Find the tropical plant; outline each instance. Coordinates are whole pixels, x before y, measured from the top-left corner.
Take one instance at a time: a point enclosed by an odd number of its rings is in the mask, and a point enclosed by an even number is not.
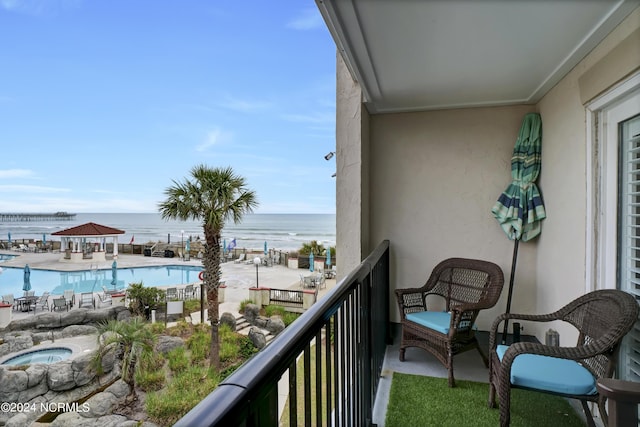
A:
[[[301,255],[308,255],[312,252],[314,256],[322,256],[326,253],[323,245],[318,243],[315,239],[308,243],[303,243],[302,247],[298,250]],[[333,256],[333,251],[332,254]]]
[[[130,284],[126,292],[130,302],[129,309],[133,315],[145,316],[148,314],[144,311],[147,307],[151,310],[156,308],[162,300],[164,296],[162,291],[154,287],[145,287],[142,282],[137,283],[130,283]]]
[[[99,346],[95,354],[93,362],[96,369],[100,374],[102,371],[102,362],[104,357],[115,344],[122,352],[122,362],[121,369],[123,381],[129,385],[130,389],[129,398],[135,399],[136,395],[135,388],[135,378],[136,366],[138,362],[142,351],[146,350],[150,351],[153,347],[155,340],[155,336],[146,325],[144,321],[137,317],[134,317],[127,322],[119,321],[112,319],[98,325],[99,334],[98,339]]]
[[[197,165],[191,171],[191,180],[187,179],[183,182],[173,181],[173,185],[165,190],[166,201],[159,203],[159,210],[163,219],[180,220],[197,220],[202,221],[205,239],[203,262],[204,268],[204,282],[207,293],[208,312],[211,325],[210,366],[218,369],[220,365],[218,328],[219,324],[219,312],[218,289],[220,285],[221,241],[221,234],[226,221],[233,220],[237,225],[241,220],[244,214],[252,212],[258,204],[255,192],[248,189],[244,178],[236,175],[230,167],[222,168],[211,168],[205,165]]]

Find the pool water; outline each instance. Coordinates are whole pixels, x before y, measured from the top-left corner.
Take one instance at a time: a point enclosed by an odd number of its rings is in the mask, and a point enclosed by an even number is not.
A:
[[[165,286],[178,285],[198,282],[198,273],[203,270],[201,266],[174,265],[157,266],[126,268],[118,268],[115,280],[116,285],[111,284],[114,280],[111,268],[105,269],[96,269],[70,272],[66,271],[31,269],[30,280],[32,288],[38,296],[45,291],[49,291],[52,295],[62,295],[66,289],[72,289],[75,293],[90,292],[101,292],[103,287],[110,289],[124,289],[132,283],[142,283],[146,286]],[[23,268],[4,267],[0,276],[0,294],[12,293],[16,295],[21,295],[22,291],[24,272]]]
[[[67,359],[72,353],[71,349],[63,347],[56,347],[47,349],[32,351],[12,357],[2,363],[2,365],[9,365],[13,366],[34,364],[38,363],[43,364],[52,364]]]

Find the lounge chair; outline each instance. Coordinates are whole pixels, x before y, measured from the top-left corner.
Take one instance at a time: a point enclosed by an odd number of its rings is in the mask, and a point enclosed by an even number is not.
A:
[[[13,294],[7,294],[2,296],[2,302],[6,304],[11,304],[15,310],[15,300]]]
[[[521,388],[580,400],[589,426],[596,426],[587,402],[596,402],[604,425],[608,425],[606,406],[606,397],[597,392],[597,380],[613,377],[618,360],[620,346],[626,334],[633,328],[638,316],[638,304],[632,295],[620,290],[607,289],[590,292],[578,298],[555,312],[542,315],[505,313],[495,319],[490,332],[490,384],[489,407],[496,407],[496,391],[500,401],[500,426],[508,426],[510,421],[510,404],[511,388]],[[566,325],[575,327],[574,331],[578,333],[577,343],[573,347],[568,343],[561,347],[527,342],[519,342],[508,346],[498,345],[498,328],[505,319],[522,320],[545,325],[549,322],[562,322]],[[626,396],[630,402],[634,395],[630,393]],[[637,425],[635,420],[627,425]],[[636,412],[635,406],[631,412]]]
[[[238,258],[235,261],[234,259],[234,263],[243,263],[241,262],[245,261],[245,256],[247,256],[243,253],[244,254],[240,254]]]
[[[89,292],[90,293],[81,293],[80,297],[79,308],[95,308],[95,304],[93,296],[93,293]]]
[[[177,288],[173,287],[166,289],[166,301],[169,301],[174,300],[178,298],[177,293]]]
[[[191,299],[195,299],[197,295],[196,294],[196,288],[194,288],[194,286],[190,284],[191,285],[186,285],[183,291],[183,298],[184,300]]]
[[[100,308],[103,306],[108,306],[112,305],[112,299],[111,294],[107,293],[101,293],[103,294],[98,293],[98,308]]]
[[[63,295],[63,297],[53,299],[53,305],[51,306],[51,310],[54,311],[61,311],[65,310],[68,311],[69,307],[69,306],[66,300]]]
[[[69,290],[64,290],[63,295],[67,304],[69,308],[73,308],[75,305],[75,294],[73,290],[71,289],[67,289]]]
[[[24,293],[24,297],[30,297],[35,296],[35,290],[28,290],[30,291],[25,291]]]
[[[33,308],[35,314],[39,306],[43,311],[45,308],[49,309],[49,305],[48,301],[49,297],[49,292],[44,292],[35,302],[34,304],[31,304],[30,308]]]
[[[399,289],[395,291],[402,320],[401,324],[402,328],[399,356],[400,361],[404,362],[406,347],[418,347],[431,353],[448,369],[448,387],[454,387],[453,357],[457,354],[474,349],[479,352],[486,366],[488,366],[487,356],[482,352],[475,334],[475,322],[480,310],[488,309],[494,306],[498,300],[504,283],[503,273],[499,266],[487,261],[459,258],[450,258],[439,263],[433,270],[426,284],[422,288]],[[436,306],[437,302],[443,302],[444,312]],[[431,311],[426,304],[428,298]]]

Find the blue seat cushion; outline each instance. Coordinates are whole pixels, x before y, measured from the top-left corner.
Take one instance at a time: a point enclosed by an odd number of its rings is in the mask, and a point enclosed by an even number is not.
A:
[[[451,315],[447,312],[431,311],[424,311],[407,314],[406,319],[446,335],[449,331]]]
[[[576,361],[532,354],[521,354],[515,358],[511,368],[511,381],[513,385],[552,392],[573,395],[593,395],[597,393],[596,380],[588,370]],[[501,361],[509,346],[497,345],[497,355]]]

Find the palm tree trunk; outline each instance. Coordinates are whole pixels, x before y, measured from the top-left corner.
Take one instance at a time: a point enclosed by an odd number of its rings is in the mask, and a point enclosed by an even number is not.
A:
[[[207,243],[205,249],[204,263],[205,271],[204,277],[207,294],[208,310],[211,327],[210,362],[210,366],[219,370],[220,366],[219,349],[219,303],[218,290],[220,283],[220,249],[219,245],[220,237],[220,230],[205,229],[205,238]]]

